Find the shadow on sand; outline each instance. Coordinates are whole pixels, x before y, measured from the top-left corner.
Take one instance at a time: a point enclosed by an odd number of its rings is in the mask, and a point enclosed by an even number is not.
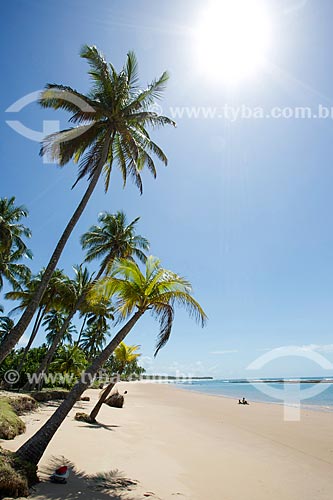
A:
[[[115,428],[121,427],[118,425],[109,425],[103,424],[99,422],[90,423],[85,424],[84,422],[79,422],[79,423],[83,424],[78,427],[84,427],[92,429],[97,428],[101,428],[112,431]]]
[[[88,475],[76,469],[73,463],[62,456],[57,457],[52,457],[47,466],[41,467],[39,471],[42,482],[30,493],[33,500],[136,500],[140,500],[148,496],[136,491],[139,487],[138,481],[132,480],[125,477],[124,474],[117,470],[92,475]],[[49,477],[60,465],[67,465],[70,469],[70,476],[66,484],[57,484],[49,482]],[[149,496],[152,500],[158,498],[153,494]]]

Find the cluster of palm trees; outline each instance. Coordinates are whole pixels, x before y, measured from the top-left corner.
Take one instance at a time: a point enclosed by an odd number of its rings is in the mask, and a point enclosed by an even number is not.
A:
[[[142,172],[145,166],[156,178],[155,156],[166,165],[167,159],[164,153],[151,138],[148,129],[175,123],[150,109],[162,95],[169,76],[165,72],[144,89],[139,88],[137,62],[133,52],[129,52],[123,68],[118,72],[95,47],[84,46],[80,54],[89,64],[92,87],[86,95],[68,86],[52,84],[46,86],[40,97],[40,105],[46,108],[61,109],[71,112],[70,120],[74,126],[45,138],[40,152],[63,166],[72,160],[79,165],[76,183],[83,179],[88,181],[87,189],[59,240],[47,266],[35,277],[19,260],[31,256],[21,237],[30,237],[30,232],[18,222],[28,214],[26,210],[11,203],[12,221],[6,225],[11,217],[0,219],[0,231],[5,241],[0,248],[0,274],[11,283],[13,290],[6,294],[6,298],[18,300],[22,313],[15,325],[10,325],[0,344],[0,363],[6,359],[34,319],[27,349],[27,353],[42,326],[47,337],[48,347],[37,372],[42,379],[57,352],[65,349],[64,339],[74,335],[72,321],[76,313],[83,322],[71,349],[83,348],[89,363],[66,398],[49,419],[17,452],[18,458],[37,464],[53,436],[79,397],[89,386],[99,370],[109,362],[112,356],[141,317],[149,312],[160,322],[155,354],[163,347],[170,337],[176,305],[183,307],[203,326],[207,316],[192,295],[191,285],[186,279],[171,271],[164,269],[158,259],[152,256],[146,256],[149,246],[146,239],[136,234],[137,218],[128,225],[123,212],[100,214],[97,225],[92,226],[81,238],[82,247],[86,254],[84,263],[74,269],[74,277],[70,278],[57,268],[58,261],[73,230],[84,210],[100,178],[104,177],[106,192],[109,187],[112,167],[116,166],[120,169],[125,186],[128,176],[132,179],[142,194]],[[90,275],[86,266],[95,263],[95,259],[100,261],[96,272]],[[107,342],[111,322],[120,329]],[[67,363],[73,363],[73,353],[67,352]]]
[[[81,354],[77,347],[83,350],[88,361],[92,360],[104,348],[110,329],[110,321],[114,320],[115,310],[110,298],[102,298],[96,302],[89,299],[88,292],[92,285],[100,279],[112,265],[116,258],[132,259],[135,257],[144,262],[146,258],[145,251],[149,250],[149,243],[147,239],[136,233],[136,228],[139,218],[128,224],[124,212],[120,211],[114,214],[104,212],[98,215],[98,223],[90,228],[81,238],[82,247],[86,252],[85,261],[80,265],[73,266],[74,277],[70,278],[61,269],[55,269],[38,307],[28,342],[16,368],[20,374],[28,354],[31,349],[39,331],[43,328],[48,349],[38,369],[36,378],[33,383],[26,383],[25,389],[41,388],[44,380],[43,376],[48,370],[60,345],[62,349],[58,355],[58,365],[63,357],[71,356],[78,364]],[[10,299],[19,302],[12,312],[23,310],[27,307],[41,281],[44,269],[34,276],[29,271],[29,280],[15,281],[15,288],[4,295],[5,299]],[[87,269],[86,262],[92,263],[97,260],[101,260],[96,276]],[[7,331],[14,326],[10,317],[1,317],[1,324]],[[81,325],[79,333],[72,321],[76,313],[81,318]],[[12,223],[11,228],[14,233],[16,224]],[[75,341],[72,349],[74,337]]]

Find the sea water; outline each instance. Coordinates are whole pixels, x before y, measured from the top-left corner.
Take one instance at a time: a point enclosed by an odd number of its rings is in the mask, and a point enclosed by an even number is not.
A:
[[[237,400],[244,398],[250,403],[251,401],[260,402],[278,403],[283,404],[284,390],[291,388],[292,383],[295,388],[295,383],[299,387],[300,395],[300,404],[304,407],[310,407],[329,411],[333,411],[333,379],[313,377],[313,378],[288,379],[284,381],[281,379],[258,379],[252,383],[246,380],[239,379],[207,380],[199,380],[177,381],[176,384],[185,389],[204,393],[212,395],[228,397]],[[267,393],[271,392],[268,388],[281,391],[278,395],[279,399]],[[317,394],[307,397],[309,388],[315,388]]]

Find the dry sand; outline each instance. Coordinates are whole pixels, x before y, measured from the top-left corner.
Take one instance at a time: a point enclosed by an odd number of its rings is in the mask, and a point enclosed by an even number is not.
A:
[[[47,449],[40,466],[43,481],[32,495],[31,500],[61,499],[106,500],[111,498],[137,500],[147,498],[169,500],[183,499],[204,500],[333,500],[333,414],[308,410],[302,411],[300,422],[284,422],[282,406],[252,402],[250,406],[240,406],[234,400],[191,392],[168,385],[145,383],[123,383],[118,386],[121,391],[128,389],[124,409],[115,409],[104,405],[98,417],[100,426],[91,426],[73,420],[75,411],[90,411],[100,391],[90,390],[84,394],[91,397],[91,402],[79,402],[60,428]],[[52,456],[64,456],[77,467],[66,485],[52,485],[46,479]],[[119,470],[123,477],[138,481],[138,485],[119,482],[114,490],[97,491],[86,475]],[[1,442],[2,446],[14,450],[36,431],[55,408],[44,406],[37,412],[26,417],[28,431],[11,442]],[[57,458],[55,463],[60,464],[62,459]]]

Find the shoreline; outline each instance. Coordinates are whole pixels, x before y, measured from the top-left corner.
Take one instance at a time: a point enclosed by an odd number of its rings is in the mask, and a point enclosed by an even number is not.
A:
[[[333,413],[333,404],[328,406],[313,404],[302,404],[301,402],[300,409],[301,411],[304,410],[327,413]],[[175,386],[176,390],[178,388],[189,392],[202,394],[208,396],[230,399],[235,401],[237,399],[236,397],[223,394],[210,393],[198,390],[192,389],[187,389],[183,387],[179,387],[177,383],[170,382],[167,384]],[[295,407],[297,404],[286,404],[282,402],[276,401],[267,401],[252,399],[248,401],[258,404],[266,404],[271,405],[284,406]],[[183,384],[178,384],[180,386]]]
[[[164,380],[141,380],[139,381],[133,381],[129,383],[133,384],[135,383],[144,384],[149,383],[173,386],[174,388],[186,391],[192,393],[196,393],[201,394],[207,396],[213,396],[213,397],[230,399],[236,401],[238,397],[224,394],[211,393],[194,389],[188,389],[185,387],[183,387],[191,384],[184,384],[181,382],[170,381]],[[300,411],[307,410],[317,412],[329,413],[333,413],[333,405],[321,405],[313,403],[314,404],[304,404],[300,403]],[[250,404],[252,402],[257,404],[261,404],[276,405],[280,407],[286,406],[292,408],[298,406],[295,404],[286,404],[283,402],[277,401],[273,401],[254,399],[249,399]]]
[[[331,413],[301,410],[301,422],[284,422],[282,405],[252,402],[249,406],[238,405],[232,399],[183,389],[173,384],[157,384],[150,382],[118,383],[119,392],[127,391],[124,409],[120,410],[104,405],[98,417],[99,426],[91,426],[73,420],[76,411],[90,412],[101,391],[89,389],[85,395],[91,396],[90,402],[78,402],[52,440],[40,464],[42,482],[28,500],[50,500],[56,497],[77,498],[100,500],[116,498],[115,492],[108,494],[90,490],[89,482],[82,476],[117,470],[127,478],[139,481],[132,491],[116,491],[119,499],[142,500],[149,495],[152,499],[173,500],[178,497],[185,500],[239,500],[240,486],[245,487],[247,500],[287,500],[330,500],[332,496],[333,436]],[[11,441],[2,441],[0,445],[14,451],[44,423],[57,405],[40,406],[39,411],[25,416],[27,432]],[[80,473],[73,473],[67,485],[56,486],[48,483],[46,472],[53,457],[62,456],[72,462]]]

